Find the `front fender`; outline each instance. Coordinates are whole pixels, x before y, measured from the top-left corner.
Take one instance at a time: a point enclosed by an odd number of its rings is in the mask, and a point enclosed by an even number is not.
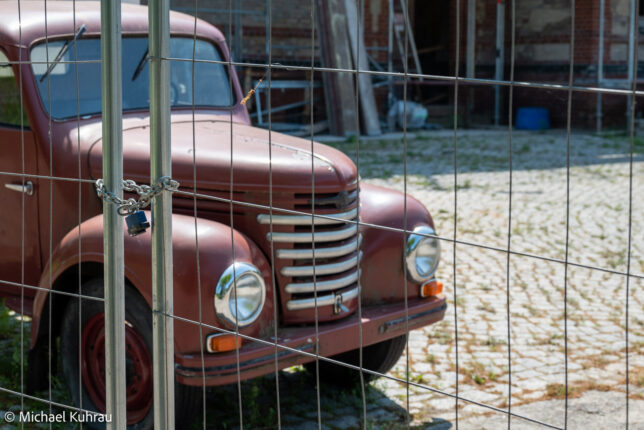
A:
[[[403,256],[406,239],[406,234],[400,230],[405,229],[409,232],[419,225],[428,225],[434,228],[434,223],[427,209],[416,198],[406,195],[406,223],[405,219],[405,194],[390,189],[362,183],[360,193],[360,214],[361,222],[386,228],[371,227],[367,225],[361,226],[361,232],[363,236],[363,258],[361,266],[362,273],[361,278],[363,305],[398,302],[404,300],[406,284],[410,297],[416,297],[418,293],[417,283],[408,280],[405,284]]]
[[[250,262],[259,268],[264,277],[267,293],[264,309],[258,320],[248,327],[240,330],[241,333],[256,337],[263,336],[272,325],[273,317],[273,289],[268,262],[257,246],[246,236],[224,224],[204,219],[197,218],[197,226],[199,245],[199,272],[197,266],[197,249],[195,231],[195,221],[193,217],[174,214],[172,241],[173,246],[174,316],[199,322],[199,307],[201,307],[202,323],[220,327],[215,313],[213,300],[216,284],[221,274],[233,261],[233,243],[235,261]],[[43,273],[35,299],[31,338],[32,348],[39,336],[42,316],[46,314],[51,285],[56,290],[65,288],[56,282],[63,274],[80,264],[91,263],[103,263],[103,216],[99,215],[84,222],[66,235],[56,248]],[[126,280],[131,283],[152,308],[151,230],[135,237],[130,237],[124,228],[124,266]],[[204,340],[200,335],[198,325],[175,319],[175,350],[177,354],[198,353]],[[62,305],[51,312],[62,316]],[[215,331],[204,327],[203,336]],[[65,291],[77,293],[77,285]],[[201,303],[199,299],[199,286],[201,286]],[[79,254],[79,236],[81,241]],[[60,321],[57,317],[51,321]]]

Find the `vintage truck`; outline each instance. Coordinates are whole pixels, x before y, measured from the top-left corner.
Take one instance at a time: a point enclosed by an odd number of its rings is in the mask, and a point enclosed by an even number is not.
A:
[[[403,353],[407,332],[443,319],[447,301],[435,276],[441,249],[430,214],[415,198],[360,182],[355,164],[340,151],[319,143],[252,127],[235,70],[224,63],[231,58],[222,33],[207,22],[174,11],[171,15],[171,114],[172,174],[181,187],[173,196],[174,306],[177,422],[185,421],[201,403],[201,385],[222,385],[275,372],[277,356],[279,369],[314,362],[316,340],[320,355],[358,366],[358,349],[363,346],[363,368],[386,373]],[[74,401],[87,410],[105,411],[102,205],[93,183],[102,177],[100,47],[100,3],[76,2],[53,2],[30,2],[4,1],[0,21],[0,231],[0,290],[7,306],[32,317],[27,386],[37,391],[59,365]],[[132,428],[152,428],[151,231],[132,237],[124,230],[126,291],[127,421]],[[122,4],[124,178],[149,184],[149,87],[147,57],[148,10],[142,6]],[[322,379],[341,383],[355,380],[356,370],[319,361]],[[247,337],[238,342],[217,328],[238,332]]]

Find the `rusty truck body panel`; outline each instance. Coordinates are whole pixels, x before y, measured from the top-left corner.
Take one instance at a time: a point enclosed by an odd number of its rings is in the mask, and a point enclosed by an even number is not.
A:
[[[361,347],[379,343],[444,318],[445,296],[424,297],[418,292],[424,282],[406,277],[405,261],[408,233],[420,225],[435,228],[428,210],[415,199],[392,190],[360,183],[355,164],[341,152],[325,145],[251,126],[235,69],[221,66],[229,76],[231,100],[230,107],[173,106],[171,130],[173,176],[181,185],[173,197],[173,223],[175,354],[177,382],[187,385],[201,385],[204,372],[206,385],[219,385],[236,381],[236,351],[202,354],[207,336],[226,326],[212,303],[218,279],[233,262],[245,262],[259,269],[267,292],[259,317],[238,332],[245,337],[239,350],[241,380],[274,372],[274,341],[290,348],[280,352],[279,368],[312,361],[313,356],[295,351],[314,352],[316,322],[319,326],[319,354],[328,357]],[[46,23],[44,2],[22,2],[7,1],[0,19],[0,50],[21,89],[22,104],[26,115],[24,126],[0,123],[0,229],[0,290],[8,306],[32,316],[31,348],[35,351],[41,342],[47,343],[49,331],[57,337],[69,296],[50,292],[79,293],[79,280],[102,276],[103,248],[102,201],[97,197],[94,182],[101,177],[101,117],[98,111],[57,119],[53,105],[68,89],[54,89],[61,76],[50,76],[49,99],[39,90],[42,68],[28,62],[40,46],[71,39],[76,32],[71,2],[48,2]],[[149,184],[149,119],[146,107],[126,109],[123,115],[124,178]],[[151,232],[130,238],[125,231],[125,279],[151,305]],[[223,63],[231,58],[220,30],[188,15],[171,12],[171,37],[196,38],[215,47]],[[122,26],[123,39],[147,37],[147,8],[123,3]],[[96,41],[100,34],[100,6],[94,2],[77,2],[75,22],[86,26],[81,42]],[[295,222],[294,211],[341,218],[348,222],[325,223],[313,226]],[[309,284],[319,284],[317,318]],[[297,260],[311,249],[311,241],[321,257]],[[14,192],[28,181],[31,185],[31,194]],[[315,264],[318,276],[306,276],[308,264]],[[358,299],[362,307],[362,321],[357,320]],[[331,255],[330,250],[345,249],[341,256]],[[332,238],[319,243],[316,234]],[[53,44],[49,56],[54,57],[58,45]],[[340,295],[341,311],[334,305]],[[309,244],[298,240],[309,235]],[[272,338],[277,323],[278,339]]]

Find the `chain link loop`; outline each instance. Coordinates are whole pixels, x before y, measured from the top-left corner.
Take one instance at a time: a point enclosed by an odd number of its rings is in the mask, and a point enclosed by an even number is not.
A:
[[[124,191],[129,192],[134,192],[139,195],[138,202],[135,198],[122,199],[112,192],[106,189],[103,179],[97,179],[95,186],[98,197],[105,201],[113,204],[118,207],[117,211],[119,215],[124,216],[131,214],[148,206],[153,198],[161,194],[164,190],[171,192],[177,191],[179,187],[179,182],[168,177],[164,176],[159,179],[157,183],[152,186],[142,184],[138,186],[134,180],[123,180],[122,186]]]

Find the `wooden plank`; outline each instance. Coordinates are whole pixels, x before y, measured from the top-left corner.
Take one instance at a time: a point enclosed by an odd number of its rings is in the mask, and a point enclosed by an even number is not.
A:
[[[422,71],[418,55],[414,36],[407,7],[406,0],[401,0],[401,6],[404,16],[405,24],[408,30],[408,36],[412,54],[415,64],[417,73],[422,75]],[[424,79],[420,78],[421,82]]]
[[[349,38],[344,0],[316,0],[316,7],[321,48],[322,66],[328,68],[351,69],[353,65],[352,56],[348,42]],[[355,91],[353,75],[349,73],[337,72],[322,72],[327,112],[331,134],[346,136],[357,135],[357,116],[355,102]]]
[[[380,123],[372,83],[372,76],[368,74],[358,74],[359,108],[363,131],[368,136],[381,135]],[[345,0],[345,5],[347,21],[347,27],[349,35],[352,55],[354,67],[356,67],[360,70],[369,70],[369,65],[364,42],[364,32],[363,25],[358,24],[359,17],[356,4],[356,0]]]

